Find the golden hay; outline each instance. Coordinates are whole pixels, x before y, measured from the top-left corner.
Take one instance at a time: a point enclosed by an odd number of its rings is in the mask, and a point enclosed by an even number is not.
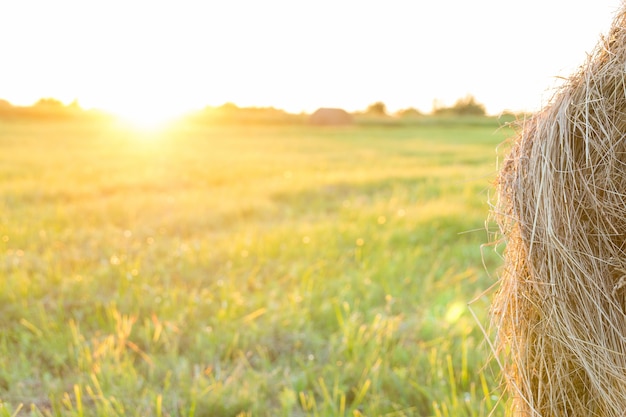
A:
[[[548,106],[523,123],[497,180],[498,200],[494,212],[506,244],[504,269],[492,309],[492,326],[497,329],[497,352],[503,360],[503,370],[514,416],[621,416],[626,415],[626,3],[616,17],[608,35],[602,39],[587,61],[557,92]]]

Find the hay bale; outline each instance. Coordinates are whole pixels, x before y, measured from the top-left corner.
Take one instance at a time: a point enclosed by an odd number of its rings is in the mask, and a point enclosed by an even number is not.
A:
[[[586,62],[556,93],[548,106],[529,119],[523,122],[497,180],[498,200],[494,212],[506,244],[504,265],[499,288],[492,306],[492,326],[497,330],[496,345],[515,416],[623,416],[626,411],[626,4],[616,17],[608,35],[601,40]]]
[[[311,124],[316,125],[330,126],[349,125],[353,123],[353,117],[349,113],[342,109],[338,108],[320,108],[310,115],[309,120]]]

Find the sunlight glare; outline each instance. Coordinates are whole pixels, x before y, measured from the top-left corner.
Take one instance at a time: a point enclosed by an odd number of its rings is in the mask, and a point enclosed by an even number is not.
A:
[[[184,112],[171,110],[157,107],[153,107],[145,105],[132,108],[111,110],[122,124],[137,130],[144,131],[156,131],[164,129],[178,118],[182,116]]]

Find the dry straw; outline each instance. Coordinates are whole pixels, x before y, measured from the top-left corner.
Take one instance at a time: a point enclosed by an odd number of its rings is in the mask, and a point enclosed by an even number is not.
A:
[[[513,414],[517,416],[596,416],[609,417],[626,415],[626,4],[617,15],[607,36],[601,40],[584,65],[557,91],[549,105],[523,123],[500,172],[498,180],[498,201],[494,211],[506,244],[505,263],[498,292],[492,307],[492,324],[497,330],[497,351],[502,363]]]

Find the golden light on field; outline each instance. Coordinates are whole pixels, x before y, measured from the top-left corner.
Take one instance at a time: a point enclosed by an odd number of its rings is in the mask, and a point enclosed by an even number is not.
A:
[[[522,110],[538,108],[544,91],[555,83],[555,76],[566,75],[581,62],[610,22],[621,0],[599,0],[591,6],[563,1],[546,2],[531,1],[521,7],[516,3],[493,0],[437,2],[392,1],[385,3],[370,1],[289,1],[285,0],[216,2],[143,2],[59,0],[55,2],[43,1],[3,2],[0,6],[0,39],[11,40],[1,44],[0,97],[19,105],[29,105],[43,97],[52,97],[67,103],[76,99],[85,108],[95,107],[114,112],[139,125],[154,126],[187,110],[231,102],[241,106],[274,106],[291,112],[312,111],[321,106],[361,110],[376,101],[383,101],[391,111],[412,106],[428,113],[435,99],[447,105],[470,92],[494,114],[503,109]]]

